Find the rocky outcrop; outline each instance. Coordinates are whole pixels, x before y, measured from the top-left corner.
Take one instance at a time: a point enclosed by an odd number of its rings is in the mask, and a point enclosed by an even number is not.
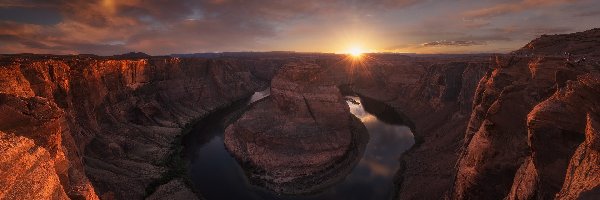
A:
[[[522,49],[506,56],[497,56],[494,63],[494,70],[486,75],[480,82],[474,100],[474,106],[465,136],[463,149],[457,165],[457,175],[449,197],[455,199],[476,199],[481,198],[502,199],[523,199],[580,198],[574,195],[584,194],[588,195],[597,193],[598,188],[586,181],[596,179],[592,169],[584,166],[598,166],[597,159],[581,160],[585,155],[575,153],[579,146],[588,146],[585,141],[586,129],[586,115],[596,116],[598,112],[599,93],[597,60],[592,59],[598,56],[596,50],[582,47],[594,43],[598,45],[600,41],[596,41],[598,29],[584,32],[567,35],[545,36],[532,42]],[[582,170],[590,173],[575,175],[577,166],[583,166]],[[573,176],[581,176],[583,182],[573,182]],[[572,183],[586,185],[577,188],[569,187]],[[567,172],[573,159],[576,164]],[[564,51],[569,52],[564,55],[556,51]],[[555,196],[560,191],[564,196]],[[570,177],[567,183],[565,177]]]
[[[173,177],[172,168],[183,163],[166,163],[173,154],[173,143],[186,125],[229,103],[248,96],[263,86],[264,81],[253,75],[263,73],[227,60],[183,59],[164,57],[152,57],[141,59],[117,59],[101,57],[71,56],[5,56],[0,59],[0,131],[33,141],[35,145],[31,149],[38,149],[47,153],[36,153],[46,172],[50,173],[45,177],[58,177],[59,185],[47,185],[66,194],[69,198],[82,199],[140,199],[155,191],[160,192],[153,197],[163,197],[175,186],[180,187],[181,183],[170,181]],[[10,184],[2,188],[16,188],[20,183],[5,180],[6,176],[0,176],[0,182]],[[31,182],[33,188],[44,187],[45,182]],[[16,156],[14,162],[20,162],[20,158]],[[0,173],[6,173],[4,168]]]
[[[68,138],[63,137],[62,132],[64,130],[65,116],[61,109],[53,102],[41,97],[18,97],[6,94],[0,94],[0,112],[3,114],[0,118],[0,130],[32,140],[35,145],[27,147],[34,151],[43,152],[44,157],[38,157],[38,160],[22,160],[18,157],[13,158],[12,162],[26,162],[22,165],[35,168],[37,165],[48,167],[52,171],[45,171],[46,176],[54,176],[60,178],[55,180],[57,185],[55,189],[59,189],[72,198],[98,199],[94,189],[89,181],[83,172],[83,167],[78,160],[73,160],[69,157],[71,152],[65,147],[70,142]],[[21,174],[21,179],[32,179],[33,182],[20,182],[25,184],[20,187],[29,187],[30,183],[34,187],[48,187],[37,184],[46,184],[41,180],[33,180],[40,177],[30,177],[32,174]],[[7,181],[8,187],[12,182],[14,187],[19,187],[18,183]],[[20,198],[19,194],[15,194],[7,199]],[[6,174],[14,171],[6,169]],[[27,167],[19,170],[27,170]],[[13,165],[14,168],[20,165]]]
[[[508,190],[506,186],[511,184],[514,174],[523,161],[527,151],[527,132],[525,124],[527,115],[534,105],[549,94],[548,89],[552,84],[548,81],[534,81],[538,80],[546,80],[547,77],[531,79],[532,75],[527,67],[530,59],[524,58],[508,58],[507,65],[499,61],[495,70],[484,77],[480,83],[474,102],[474,106],[464,140],[465,144],[458,166],[459,168],[455,185],[454,198],[460,199],[469,198],[482,198],[486,197],[501,198],[507,194]],[[546,60],[537,64],[543,66],[555,66],[559,60]],[[488,187],[491,182],[502,185],[506,187]]]
[[[597,48],[597,44],[600,43],[600,28],[596,28],[591,30],[570,34],[548,35],[543,35],[540,37],[535,39],[520,49],[513,52],[515,54],[529,56],[539,55],[550,56],[564,56],[568,58],[568,54],[573,55],[575,59],[580,56],[596,56],[600,55],[600,49]]]
[[[38,148],[32,139],[0,131],[0,149],[2,153],[0,156],[0,177],[2,177],[0,184],[0,199],[69,199],[63,188],[55,171],[56,166],[50,154],[43,148]]]
[[[271,96],[257,102],[234,123],[227,127],[224,140],[227,148],[249,173],[249,178],[253,183],[282,193],[291,194],[311,193],[326,188],[343,179],[357,163],[364,151],[368,138],[364,125],[350,113],[349,109],[335,84],[326,80],[324,69],[317,65],[309,63],[296,63],[287,65],[280,70],[271,83]]]
[[[527,124],[528,134],[528,141],[531,151],[530,159],[529,160],[534,167],[535,171],[525,171],[526,174],[517,174],[517,178],[522,175],[535,174],[536,182],[535,189],[529,196],[535,197],[541,199],[553,198],[561,189],[566,176],[572,174],[567,172],[567,167],[577,147],[581,145],[585,138],[586,123],[587,125],[586,115],[596,115],[600,109],[600,74],[587,74],[581,76],[576,80],[567,82],[566,86],[558,89],[552,96],[535,106],[532,111],[528,114]],[[598,166],[599,162],[593,163],[589,163],[585,162],[581,165],[594,165]],[[594,133],[588,133],[592,138]],[[522,189],[530,189],[523,186]]]
[[[600,197],[600,191],[598,188],[600,184],[600,143],[599,139],[600,131],[600,125],[599,116],[597,115],[588,114],[585,133],[586,138],[584,142],[581,143],[573,155],[569,164],[563,186],[561,190],[556,197],[559,199],[596,199]]]
[[[599,178],[600,174],[594,171],[600,163],[592,157],[584,161],[585,154],[592,155],[594,150],[585,148],[593,148],[592,140],[598,133],[593,130],[594,117],[600,109],[600,74],[593,73],[580,76],[577,80],[567,82],[565,87],[558,88],[557,92],[547,99],[535,106],[528,116],[527,122],[528,134],[528,142],[531,150],[531,154],[517,173],[509,197],[515,199],[545,199],[554,198],[557,193],[562,190],[570,195],[563,195],[559,198],[576,199],[583,192],[591,190],[598,185],[592,181]],[[580,168],[581,172],[576,175],[576,170],[580,165],[585,167]],[[580,187],[575,187],[571,185],[587,185]],[[578,147],[582,149],[576,154]],[[527,180],[525,185],[521,179]],[[578,181],[575,177],[581,177]],[[572,164],[568,165],[571,159]]]
[[[153,194],[146,198],[147,200],[178,199],[197,199],[198,195],[194,193],[184,181],[179,179],[169,181],[167,184],[160,185]]]

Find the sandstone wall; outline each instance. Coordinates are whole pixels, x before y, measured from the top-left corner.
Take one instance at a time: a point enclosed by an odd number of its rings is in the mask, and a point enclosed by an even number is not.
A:
[[[599,89],[598,81],[600,77],[597,52],[592,48],[578,48],[593,43],[597,45],[600,41],[595,40],[600,32],[596,29],[584,32],[566,35],[546,36],[535,40],[522,49],[509,55],[495,57],[494,70],[481,80],[475,95],[474,106],[464,140],[464,144],[457,167],[457,175],[449,197],[453,199],[477,199],[481,198],[502,199],[545,199],[560,198],[573,199],[589,195],[598,195],[597,183],[592,182],[600,176],[596,169],[600,164],[595,158],[592,142],[598,133],[594,128],[594,122],[599,110]],[[567,55],[559,55],[561,51],[566,51]]]
[[[148,195],[146,190],[150,184],[165,179],[171,163],[164,163],[171,152],[173,143],[186,125],[227,104],[250,95],[264,85],[264,81],[253,74],[267,74],[228,60],[184,59],[163,57],[129,60],[76,57],[16,57],[2,58],[0,69],[0,131],[33,141],[35,148],[45,152],[37,162],[44,162],[46,172],[50,173],[47,168],[54,168],[53,174],[42,177],[32,184],[43,184],[52,177],[60,178],[56,190],[61,191],[71,198],[96,199],[140,199]],[[19,184],[2,180],[5,184]],[[54,192],[58,197],[61,192]]]

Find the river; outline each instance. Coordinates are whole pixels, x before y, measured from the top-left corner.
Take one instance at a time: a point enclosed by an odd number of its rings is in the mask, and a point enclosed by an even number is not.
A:
[[[224,147],[223,136],[226,124],[244,111],[245,106],[268,96],[269,90],[264,91],[257,92],[245,102],[239,102],[221,111],[210,115],[196,125],[184,142],[186,158],[189,163],[189,172],[190,178],[196,190],[205,198],[209,200],[230,199],[244,199],[269,200],[274,199],[291,200],[350,199],[364,200],[369,199],[389,199],[393,189],[393,177],[399,167],[398,159],[402,153],[411,147],[414,143],[413,135],[409,127],[391,120],[381,120],[389,116],[376,116],[364,109],[360,96],[346,96],[351,113],[360,119],[366,127],[369,133],[369,142],[363,155],[359,162],[343,181],[317,194],[294,196],[281,195],[253,185],[249,184],[245,175],[244,171]]]

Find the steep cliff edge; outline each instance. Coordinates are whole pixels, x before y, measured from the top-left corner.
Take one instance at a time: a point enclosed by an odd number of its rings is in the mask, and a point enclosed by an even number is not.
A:
[[[461,142],[461,137],[466,129],[471,107],[472,97],[478,81],[488,69],[487,59],[478,61],[474,59],[468,62],[455,62],[434,64],[427,67],[427,72],[420,79],[418,87],[412,88],[411,92],[398,98],[390,103],[399,111],[405,113],[414,123],[415,128],[414,132],[416,145],[401,157],[401,166],[396,183],[399,189],[397,196],[401,199],[440,199],[451,184],[454,173],[453,168],[456,162]],[[428,188],[426,192],[422,192],[424,188]]]
[[[166,163],[171,152],[173,143],[186,125],[214,110],[251,94],[265,83],[253,74],[266,74],[229,60],[185,59],[165,57],[156,57],[132,60],[97,57],[67,56],[10,56],[2,58],[0,71],[0,131],[33,140],[36,148],[45,150],[47,159],[40,159],[44,166],[54,166],[54,174],[45,177],[59,177],[60,182],[57,191],[63,191],[71,198],[98,199],[140,199],[148,195],[150,183],[166,184],[173,175],[169,173],[173,163]],[[2,183],[13,184],[5,187],[16,188],[17,183],[2,180]],[[46,183],[40,179],[34,186]]]
[[[33,140],[12,134],[6,133],[0,131],[0,149],[2,153],[0,157],[0,164],[2,171],[0,171],[0,176],[2,176],[2,182],[0,182],[0,199],[69,199],[63,188],[55,171],[55,163],[46,149],[42,148],[37,148]]]
[[[562,199],[575,199],[579,198],[584,199],[591,199],[598,198],[600,191],[597,189],[600,182],[600,142],[599,138],[600,130],[600,124],[599,117],[588,113],[585,134],[586,138],[585,141],[581,144],[579,146],[572,157],[567,170],[564,183],[561,190],[557,195],[557,198]]]
[[[600,44],[599,36],[600,30],[595,29],[589,31],[565,35],[545,36],[532,42],[522,49],[506,56],[497,56],[493,65],[494,70],[481,79],[474,98],[474,107],[464,139],[464,144],[457,166],[457,175],[449,197],[453,199],[477,199],[482,198],[503,199],[525,199],[576,198],[580,194],[598,193],[598,189],[593,182],[599,175],[595,169],[600,163],[594,159],[593,149],[587,153],[597,132],[587,127],[593,126],[593,122],[586,122],[586,116],[592,120],[598,115],[599,90],[598,79],[600,66],[597,59],[599,55],[596,47]],[[575,174],[578,168],[583,172],[588,174]],[[576,188],[568,187],[572,185],[586,185]],[[561,196],[554,196],[562,189]],[[570,159],[573,164],[569,165]],[[585,158],[589,160],[579,160]]]

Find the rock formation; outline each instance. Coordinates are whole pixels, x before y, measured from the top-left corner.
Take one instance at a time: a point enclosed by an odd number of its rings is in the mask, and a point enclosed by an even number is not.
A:
[[[56,166],[54,161],[46,149],[37,147],[33,140],[12,134],[0,132],[0,149],[2,153],[0,160],[2,182],[0,184],[0,199],[69,199],[63,188],[55,171]]]
[[[26,183],[34,190],[45,190],[40,195],[80,199],[140,199],[155,191],[168,193],[173,187],[190,191],[187,186],[169,180],[180,177],[172,174],[173,166],[182,163],[165,163],[173,153],[173,143],[186,125],[214,110],[241,98],[247,97],[264,84],[262,80],[252,74],[266,74],[228,60],[184,59],[164,57],[156,57],[134,60],[79,56],[6,56],[1,58],[0,73],[0,130],[6,134],[3,138],[13,138],[10,144],[23,149],[14,149],[16,157],[3,157],[3,161],[27,163],[35,173],[18,170],[19,179],[36,181]],[[16,182],[9,176],[1,175],[0,195],[25,194],[26,190],[15,191],[26,182]],[[12,168],[2,168],[0,173],[5,174]],[[165,196],[160,193],[151,196]]]
[[[568,35],[545,36],[532,42],[522,49],[510,55],[496,57],[493,71],[489,73],[480,81],[474,101],[474,107],[465,136],[464,148],[457,166],[458,170],[454,185],[450,192],[452,199],[502,198],[513,199],[541,199],[562,198],[571,199],[598,196],[597,168],[600,164],[595,158],[593,141],[598,133],[594,128],[594,122],[599,110],[599,67],[596,59],[599,55],[596,48],[588,48],[600,44],[598,37],[600,30],[597,29]],[[585,57],[589,59],[573,59]],[[567,54],[561,55],[564,50]]]
[[[573,155],[569,164],[562,188],[556,197],[560,199],[591,199],[598,198],[600,191],[597,189],[600,182],[600,143],[597,135],[600,133],[600,127],[598,115],[588,114],[585,133],[586,138],[584,142],[581,143]]]
[[[573,157],[578,146],[584,146],[583,141],[592,142],[594,136],[593,121],[600,108],[600,76],[591,74],[581,75],[577,80],[570,81],[563,87],[559,88],[552,96],[536,105],[528,115],[527,121],[528,141],[531,153],[523,165],[533,167],[527,170],[520,170],[514,179],[520,179],[524,176],[534,178],[530,187],[523,187],[518,183],[513,183],[513,189],[509,195],[533,197],[540,199],[553,198],[562,188],[566,177],[576,175],[566,171],[570,160],[581,162],[579,156]],[[595,166],[597,171],[600,162],[591,157],[591,160],[575,164],[574,168],[581,164]],[[581,173],[585,173],[593,179],[600,177],[593,167]],[[585,180],[571,180],[571,183],[564,183],[568,185],[575,184],[584,184]]]
[[[70,149],[64,147],[71,145],[72,138],[62,134],[66,120],[64,113],[55,103],[45,98],[35,96],[31,97],[20,97],[1,93],[0,98],[0,130],[6,132],[5,137],[18,136],[14,145],[22,146],[21,153],[8,154],[7,161],[0,166],[11,168],[1,170],[5,173],[13,173],[17,175],[16,180],[11,180],[9,176],[1,176],[7,190],[9,188],[7,199],[20,198],[29,192],[41,195],[53,195],[45,198],[53,198],[68,199],[66,195],[71,198],[98,199],[94,189],[83,172],[83,166],[79,160],[72,160]],[[6,152],[18,150],[7,145]],[[54,191],[34,191],[41,188],[56,190]],[[57,192],[61,193],[51,194],[43,194],[47,192]],[[32,199],[41,198],[43,196],[32,196]]]
[[[293,194],[312,193],[330,186],[344,178],[359,161],[368,139],[365,126],[350,113],[348,107],[336,86],[331,82],[326,80],[323,68],[315,64],[307,63],[292,63],[282,68],[273,79],[271,85],[271,96],[257,102],[234,123],[227,127],[224,138],[226,147],[249,172],[250,180],[256,184],[282,193]]]

